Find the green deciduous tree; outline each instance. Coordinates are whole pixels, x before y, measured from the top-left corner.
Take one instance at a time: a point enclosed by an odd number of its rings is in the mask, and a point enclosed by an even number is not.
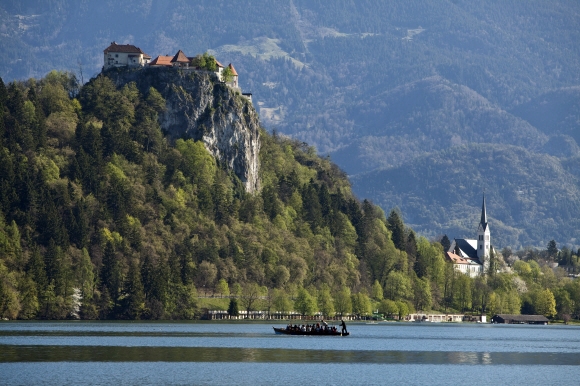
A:
[[[313,315],[317,310],[316,298],[315,298],[304,288],[299,288],[294,304],[295,310],[304,316],[309,316]]]
[[[553,293],[548,289],[539,291],[535,296],[534,307],[537,313],[545,316],[550,318],[554,317],[557,313],[556,308],[556,302]]]
[[[386,317],[393,318],[394,316],[399,314],[399,309],[396,302],[389,299],[384,299],[380,302],[379,307],[379,312],[385,315]]]
[[[247,312],[249,317],[249,312],[257,310],[262,296],[262,290],[260,286],[255,282],[251,282],[243,286],[239,301],[241,305]]]
[[[430,283],[428,278],[416,278],[414,285],[414,298],[415,308],[419,310],[429,310],[432,302],[431,289]]]
[[[330,317],[334,316],[335,309],[334,306],[334,301],[333,301],[330,289],[327,284],[323,284],[321,289],[318,292],[317,302],[319,310],[323,316]]]
[[[208,71],[212,71],[213,72],[217,71],[217,62],[215,57],[206,52],[201,55],[196,55],[191,61],[190,65],[193,67]]]
[[[352,308],[353,313],[359,316],[359,317],[363,317],[367,316],[372,313],[371,303],[369,298],[367,294],[362,292],[357,293],[351,296]]]
[[[222,70],[221,77],[223,82],[228,83],[232,81],[234,77],[234,74],[231,68],[230,67],[226,67]]]
[[[397,301],[396,303],[398,308],[399,316],[399,320],[403,320],[410,312],[409,305],[409,303],[404,301]]]
[[[389,299],[394,301],[398,300],[407,299],[411,297],[411,282],[408,276],[401,272],[395,271],[391,271],[387,278],[385,289],[385,297]]]
[[[275,289],[273,296],[273,306],[274,310],[279,312],[285,314],[292,310],[293,305],[288,294],[285,290],[279,289]]]
[[[352,306],[351,295],[350,290],[346,287],[342,287],[339,292],[338,291],[334,297],[334,306],[336,313],[342,317],[352,312]]]
[[[219,295],[220,293],[220,297],[225,296],[229,296],[230,292],[229,287],[227,281],[223,278],[222,278],[217,282],[215,290]]]

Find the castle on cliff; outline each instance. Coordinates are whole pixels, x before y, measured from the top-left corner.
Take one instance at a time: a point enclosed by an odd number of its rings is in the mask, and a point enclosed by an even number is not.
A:
[[[112,42],[104,51],[104,63],[103,70],[105,70],[116,67],[172,67],[191,70],[200,70],[190,65],[194,57],[187,57],[181,49],[173,56],[165,56],[161,55],[152,60],[151,57],[138,47],[130,44],[119,44]],[[231,62],[227,67],[230,69],[231,79],[226,84],[232,88],[239,89],[238,74]],[[217,69],[215,73],[220,81],[224,81],[223,76],[223,72],[225,68],[220,62],[216,60]],[[244,96],[251,98],[251,94],[245,92]]]

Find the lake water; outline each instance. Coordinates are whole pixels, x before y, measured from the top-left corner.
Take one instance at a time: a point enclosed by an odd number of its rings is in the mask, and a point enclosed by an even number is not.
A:
[[[580,326],[537,326],[525,325],[380,323],[375,325],[349,324],[350,337],[283,336],[274,334],[272,327],[281,324],[201,322],[182,323],[122,322],[0,322],[0,385],[52,384],[118,384],[129,385],[160,384],[311,385],[389,384],[398,383],[439,385],[478,384],[578,384],[580,379]]]

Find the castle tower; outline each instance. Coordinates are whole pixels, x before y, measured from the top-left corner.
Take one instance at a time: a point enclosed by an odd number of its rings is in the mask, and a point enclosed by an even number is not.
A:
[[[489,265],[489,260],[491,244],[490,237],[490,232],[487,220],[486,209],[485,196],[484,194],[483,198],[481,218],[478,228],[477,252],[477,256],[483,266],[484,272],[487,272]]]

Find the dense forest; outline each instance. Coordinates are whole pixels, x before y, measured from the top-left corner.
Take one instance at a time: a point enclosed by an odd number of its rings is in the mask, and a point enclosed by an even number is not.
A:
[[[538,313],[566,320],[580,315],[580,281],[569,278],[564,268],[550,268],[554,260],[573,271],[578,269],[578,253],[565,248],[559,252],[554,241],[543,254],[530,250],[517,257],[507,248],[495,256],[488,277],[473,279],[458,273],[444,261],[443,244],[418,236],[403,223],[402,215],[395,209],[387,217],[379,207],[366,200],[361,202],[353,195],[344,172],[303,142],[262,130],[260,160],[262,190],[249,195],[234,174],[216,163],[202,143],[185,138],[170,141],[161,130],[156,117],[166,107],[163,98],[154,87],[142,93],[131,83],[117,89],[107,76],[100,75],[81,87],[73,74],[54,71],[42,78],[0,84],[0,317],[12,319],[191,319],[203,316],[200,304],[204,296],[228,295],[244,309],[295,310],[307,316],[319,311],[326,316],[349,314],[366,316],[376,309],[391,317],[415,310],[500,313]]]

